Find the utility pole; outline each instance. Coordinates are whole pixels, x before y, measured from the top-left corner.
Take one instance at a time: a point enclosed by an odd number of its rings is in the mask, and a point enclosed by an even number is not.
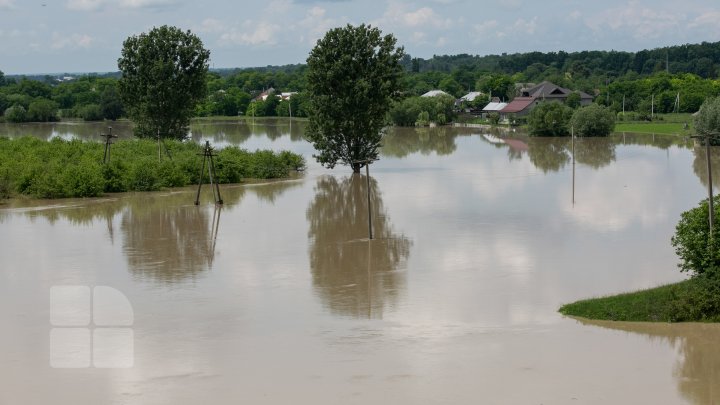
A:
[[[198,155],[203,156],[200,173],[197,193],[195,203],[195,205],[199,205],[200,194],[203,178],[206,162],[207,162],[209,180],[211,189],[212,189],[214,198],[216,205],[222,205],[223,201],[220,195],[219,185],[218,184],[214,177],[216,175],[213,157],[217,156],[214,152],[208,141],[207,140],[202,153]]]
[[[119,136],[115,135],[112,135],[112,127],[108,127],[108,132],[109,133],[100,135],[105,138],[105,147],[104,154],[103,163],[106,164],[110,161],[110,151],[112,142],[112,138],[116,138]]]

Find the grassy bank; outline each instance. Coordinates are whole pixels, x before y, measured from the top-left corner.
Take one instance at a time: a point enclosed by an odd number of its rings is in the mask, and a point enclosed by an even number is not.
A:
[[[720,282],[701,277],[697,277],[685,281],[650,289],[610,296],[584,300],[562,306],[558,311],[564,315],[599,320],[653,322],[686,322],[690,321],[707,322],[720,322]]]
[[[163,153],[162,159],[158,159],[158,146],[156,141],[135,139],[118,141],[111,147],[111,162],[103,165],[104,144],[77,140],[67,141],[60,139],[45,141],[30,137],[23,137],[14,139],[0,138],[0,197],[20,195],[36,198],[94,197],[110,192],[141,191],[152,191],[170,187],[179,187],[197,183],[200,177],[201,147],[194,143],[165,140],[167,154]],[[221,183],[237,183],[247,178],[267,179],[287,177],[291,171],[304,167],[304,159],[299,155],[289,152],[256,151],[250,152],[234,147],[228,147],[217,151],[216,163],[217,181]],[[203,180],[207,181],[205,174]]]
[[[673,113],[669,114],[657,114],[652,121],[635,120],[635,119],[625,121],[621,120],[616,121],[615,132],[629,132],[640,133],[663,134],[668,134],[691,135],[693,126],[693,118],[691,114],[683,113]],[[628,117],[636,116],[636,113],[628,113]]]
[[[671,134],[690,135],[691,130],[685,128],[683,123],[663,122],[617,122],[615,126],[614,132],[650,133],[651,134]]]

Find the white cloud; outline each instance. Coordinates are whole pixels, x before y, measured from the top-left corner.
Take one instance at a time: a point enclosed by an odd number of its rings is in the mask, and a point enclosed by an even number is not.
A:
[[[178,4],[178,0],[120,0],[120,6],[125,8],[140,9],[145,9],[162,8]]]
[[[340,21],[336,19],[328,17],[325,9],[317,6],[316,6],[308,10],[304,19],[299,22],[299,28],[306,32],[301,37],[301,42],[306,42],[310,44],[313,44],[329,30],[340,25]]]
[[[226,25],[222,21],[212,18],[207,18],[202,21],[200,25],[194,27],[194,31],[201,33],[220,33],[226,31],[227,29]]]
[[[487,20],[489,21],[484,21],[478,24],[475,24],[473,27],[476,33],[480,35],[488,35],[497,32],[499,25],[498,21],[494,20]]]
[[[246,21],[242,30],[233,28],[222,34],[220,38],[222,42],[243,45],[251,45],[255,46],[266,45],[273,45],[277,43],[276,34],[281,31],[281,27],[276,24],[263,21],[257,22]]]
[[[88,48],[92,45],[93,41],[92,37],[85,34],[77,34],[77,33],[65,36],[57,32],[52,33],[52,38],[51,47],[54,49],[63,49],[84,48]]]
[[[701,29],[709,34],[712,33],[713,37],[716,38],[720,35],[720,26],[717,21],[720,21],[720,11],[709,11],[701,14],[695,18],[692,22],[688,24],[688,28],[697,29]]]
[[[513,29],[515,32],[519,32],[523,34],[534,35],[536,32],[538,26],[537,22],[538,18],[537,15],[528,21],[523,18],[518,19],[513,25]]]
[[[100,9],[105,4],[104,0],[67,0],[66,7],[71,10],[86,11],[94,11]]]
[[[15,7],[14,0],[0,0],[0,9],[14,9]]]
[[[676,31],[681,27],[685,17],[683,14],[666,10],[644,7],[637,1],[632,1],[628,4],[614,9],[609,9],[598,15],[585,19],[585,24],[597,33],[609,29],[613,31],[629,31],[630,35],[636,39],[640,39],[657,38],[668,33],[670,31]]]
[[[452,27],[453,23],[452,19],[443,17],[429,7],[424,7],[414,10],[408,10],[405,4],[393,2],[388,7],[380,21],[384,25],[388,27],[398,26],[414,28],[423,27],[430,27],[435,28],[448,29]]]

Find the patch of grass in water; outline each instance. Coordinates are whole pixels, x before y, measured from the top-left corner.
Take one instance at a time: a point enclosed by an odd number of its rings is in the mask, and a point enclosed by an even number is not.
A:
[[[650,322],[720,322],[720,279],[699,276],[688,280],[645,290],[609,296],[583,300],[562,306],[559,310],[563,315],[598,320]]]

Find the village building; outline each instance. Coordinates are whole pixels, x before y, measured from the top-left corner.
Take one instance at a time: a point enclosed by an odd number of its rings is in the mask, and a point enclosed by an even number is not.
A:
[[[441,90],[431,90],[420,96],[423,97],[434,97],[446,95],[444,96],[450,96],[449,94]]]
[[[579,91],[575,91],[558,86],[548,81],[545,81],[529,88],[520,89],[520,95],[516,97],[499,112],[503,121],[508,121],[515,118],[519,118],[527,116],[532,109],[541,102],[557,102],[564,103],[567,99],[569,95],[575,92],[579,94],[580,98],[580,105],[585,106],[592,103],[593,97],[586,93]]]

